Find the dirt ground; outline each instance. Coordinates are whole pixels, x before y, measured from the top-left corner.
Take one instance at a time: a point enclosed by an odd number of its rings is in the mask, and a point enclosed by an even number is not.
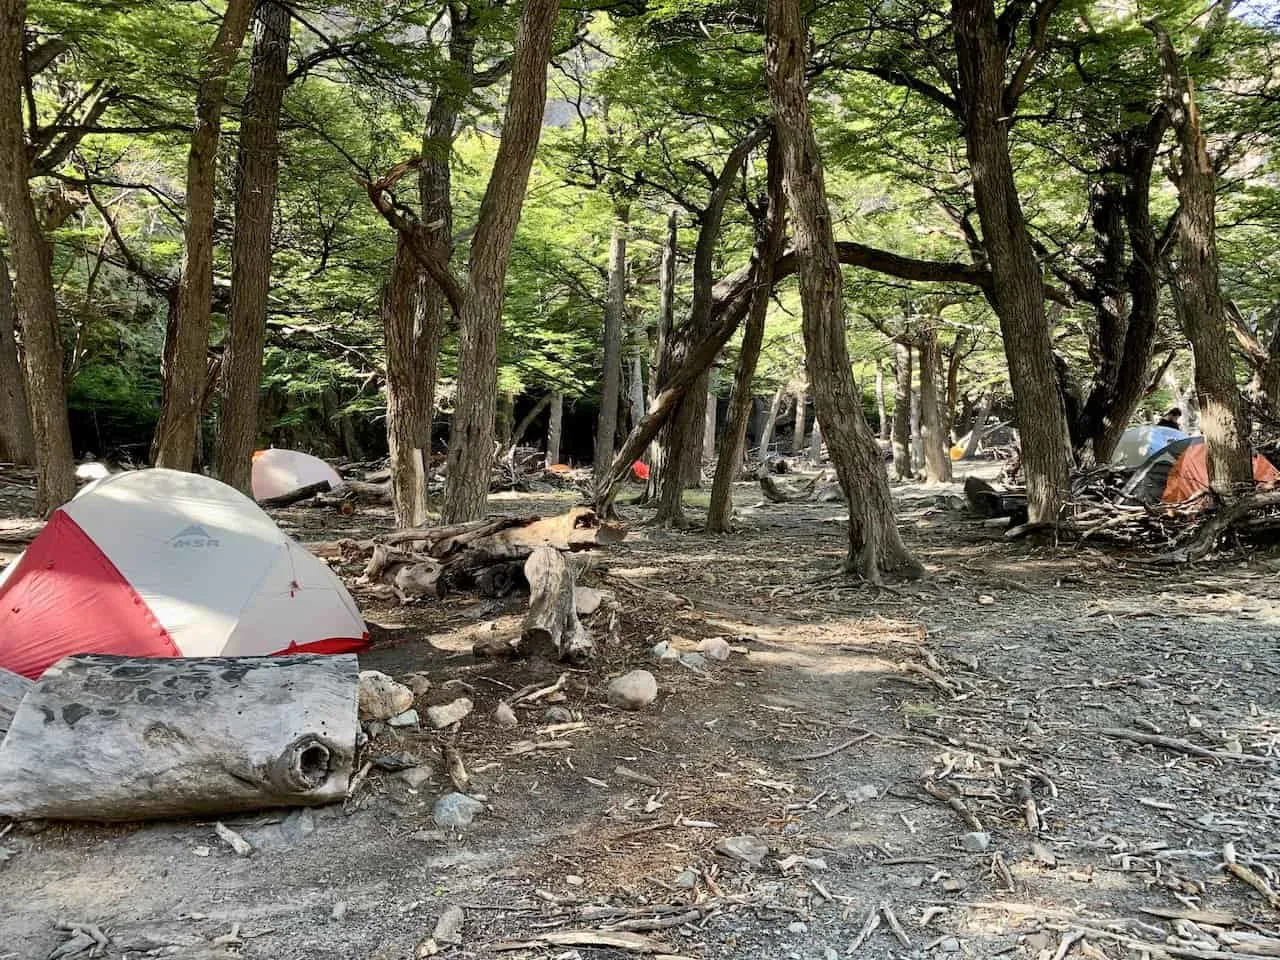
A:
[[[112,939],[107,956],[414,959],[446,905],[465,910],[460,946],[442,945],[442,956],[603,960],[637,954],[575,943],[572,932],[627,925],[649,947],[683,958],[998,957],[1246,956],[1279,923],[1278,905],[1222,867],[1229,853],[1274,889],[1280,864],[1280,561],[1274,554],[1172,572],[1111,551],[1005,544],[998,532],[947,507],[956,489],[898,487],[900,527],[930,573],[925,581],[876,591],[837,575],[847,536],[838,505],[762,504],[749,484],[736,490],[743,531],[730,537],[649,529],[633,507],[628,539],[593,558],[582,580],[612,594],[621,609],[622,637],[570,678],[565,701],[574,725],[551,730],[544,703],[517,709],[520,727],[504,731],[491,717],[498,699],[530,683],[553,683],[564,664],[475,661],[469,647],[480,632],[518,631],[521,605],[465,597],[395,608],[358,595],[378,640],[360,664],[395,675],[426,670],[433,682],[417,707],[469,695],[477,706],[454,736],[424,730],[377,736],[368,756],[407,751],[433,766],[431,780],[412,790],[399,775],[373,771],[346,806],[228,819],[256,850],[242,859],[216,837],[212,822],[169,822],[143,826],[17,825],[0,837],[0,960],[43,960],[68,939],[57,922],[97,922]],[[486,810],[461,834],[436,827],[431,805],[450,785],[444,747],[457,748]],[[342,527],[331,514],[295,508],[278,516],[304,542],[391,525],[367,510]],[[652,670],[661,690],[653,707],[625,714],[604,702],[607,679],[634,667]],[[649,649],[663,639],[689,650],[704,637],[727,637],[732,658],[697,669],[655,659]],[[492,500],[497,513],[559,512],[573,502],[565,497],[505,495]],[[753,868],[716,852],[719,841],[752,834],[769,845],[763,864]],[[1112,730],[1177,739],[1165,747],[1105,733]],[[7,487],[0,496],[20,507],[20,489]],[[607,612],[589,624],[600,638]]]

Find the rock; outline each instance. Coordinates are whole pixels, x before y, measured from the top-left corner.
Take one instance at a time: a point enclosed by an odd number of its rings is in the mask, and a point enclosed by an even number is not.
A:
[[[679,662],[684,666],[696,670],[701,670],[705,669],[707,663],[706,659],[702,654],[694,652],[679,654]]]
[[[947,878],[942,881],[942,888],[944,892],[951,893],[958,893],[964,891],[968,885],[963,880],[956,878]]]
[[[656,680],[650,672],[643,670],[634,670],[611,681],[607,693],[608,703],[625,710],[637,710],[652,703],[656,698],[658,690]]]
[[[561,706],[552,706],[545,711],[543,717],[544,721],[551,724],[566,723],[573,722],[574,718],[570,710]]]
[[[346,901],[338,901],[333,907],[329,918],[333,921],[340,921],[344,919],[348,911],[348,905]]]
[[[698,874],[693,868],[686,868],[677,876],[674,882],[676,887],[682,889],[692,889],[696,886],[698,879]]]
[[[279,826],[280,835],[288,842],[295,843],[305,839],[315,832],[316,827],[314,816],[310,809],[302,808],[287,814]]]
[[[710,660],[719,661],[727,661],[731,655],[731,649],[729,643],[722,637],[705,638],[699,642],[697,650]]]
[[[991,841],[991,834],[984,832],[969,832],[961,836],[961,846],[965,851],[975,853],[981,853],[987,850]]]
[[[386,754],[375,757],[372,762],[375,768],[388,772],[396,772],[405,770],[418,765],[420,761],[414,754],[405,752]]]
[[[801,921],[794,921],[788,925],[787,929],[789,933],[796,934],[804,934],[808,932],[808,925]]]
[[[432,936],[439,944],[461,944],[461,931],[465,918],[464,910],[456,905],[449,905],[441,913]]]
[[[463,697],[446,704],[428,707],[427,712],[428,720],[435,729],[441,729],[461,721],[473,711],[473,703],[469,698]]]
[[[579,586],[574,589],[575,608],[578,616],[589,616],[598,610],[603,600],[603,596],[599,591],[589,587]]]
[[[852,803],[861,803],[876,799],[879,794],[878,788],[873,784],[869,783],[865,783],[845,792],[846,800]]]
[[[1056,867],[1057,863],[1056,856],[1050,847],[1038,842],[1031,843],[1031,854],[1034,861],[1052,869]]]
[[[387,723],[394,728],[399,728],[419,725],[419,717],[418,713],[415,709],[411,709],[388,719]]]
[[[941,953],[952,954],[961,952],[961,945],[959,939],[952,937],[946,937],[939,942],[938,949]]]
[[[494,711],[493,716],[495,721],[500,728],[509,729],[516,727],[519,721],[516,714],[509,704],[504,701],[498,704]]]
[[[838,951],[831,947],[825,947],[823,953],[824,960],[838,960],[839,956]]]
[[[433,771],[429,765],[419,765],[403,770],[398,774],[398,778],[411,789],[417,790],[431,779]]]
[[[416,672],[405,675],[401,678],[401,682],[411,689],[415,697],[420,696],[430,690],[432,686],[431,680],[424,672]]]
[[[679,652],[672,644],[667,641],[661,641],[653,646],[651,649],[653,656],[660,661],[673,661],[678,660],[680,656]]]
[[[1032,709],[1030,705],[1025,703],[1015,703],[1010,706],[1010,714],[1017,719],[1027,720],[1031,717]]]
[[[760,866],[768,852],[768,844],[756,837],[748,835],[741,835],[723,839],[716,844],[715,848],[716,852],[754,867]]]
[[[387,720],[407,711],[413,706],[414,694],[410,688],[399,683],[380,671],[360,671],[358,683],[358,713],[361,720]]]
[[[462,829],[470,825],[476,816],[484,810],[484,804],[468,796],[451,791],[439,798],[433,807],[433,818],[438,825],[444,828]]]

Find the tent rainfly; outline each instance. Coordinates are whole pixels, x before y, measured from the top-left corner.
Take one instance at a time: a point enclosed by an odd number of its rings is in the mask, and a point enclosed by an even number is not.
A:
[[[364,623],[348,592],[333,571],[283,533],[257,505],[234,489],[208,477],[163,468],[118,473],[92,483],[52,515],[44,530],[0,577],[0,667],[34,678],[65,655],[92,653],[150,657],[249,656],[299,652],[339,653],[360,649],[368,641]]]
[[[324,461],[312,455],[288,449],[270,448],[254,452],[252,460],[251,487],[254,499],[260,501],[289,494],[296,490],[327,481],[335,491],[344,481],[334,468]]]
[[[1111,461],[1114,466],[1138,466],[1170,444],[1187,438],[1187,434],[1172,428],[1155,425],[1140,425],[1130,427],[1124,431],[1117,445]]]
[[[1132,502],[1151,504],[1160,503],[1181,503],[1192,500],[1208,492],[1210,488],[1204,441],[1202,437],[1189,437],[1167,445],[1148,458],[1134,473],[1122,491],[1122,497]],[[1253,459],[1254,480],[1258,483],[1272,483],[1280,480],[1280,472],[1263,456],[1255,455]]]

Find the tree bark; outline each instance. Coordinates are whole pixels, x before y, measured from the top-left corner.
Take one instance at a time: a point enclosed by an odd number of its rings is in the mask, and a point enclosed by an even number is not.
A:
[[[1229,495],[1253,488],[1253,471],[1247,436],[1241,425],[1239,394],[1221,290],[1216,244],[1215,175],[1200,122],[1193,81],[1185,76],[1169,35],[1157,24],[1151,24],[1161,53],[1166,101],[1177,136],[1180,154],[1173,174],[1180,200],[1177,225],[1177,257],[1172,286],[1176,310],[1193,349],[1196,387],[1211,487],[1220,494]]]
[[[757,225],[761,235],[760,272],[752,294],[722,440],[713,481],[705,530],[709,533],[730,532],[733,506],[732,488],[744,459],[747,428],[752,406],[754,377],[762,347],[773,281],[772,266],[781,251],[785,237],[783,168],[776,135],[770,141],[767,159],[767,202],[764,225]],[[771,435],[782,393],[778,390],[765,429]],[[767,445],[767,437],[762,436],[762,442]]]
[[[926,481],[930,483],[943,483],[952,481],[952,463],[950,458],[946,434],[941,421],[941,406],[938,395],[938,388],[941,360],[936,328],[927,322],[921,331],[919,343],[920,362],[919,366],[920,388],[921,430]]]
[[[702,454],[703,461],[710,461],[716,459],[716,448],[719,380],[717,369],[713,367],[709,372],[706,402],[703,421],[704,427],[703,433]]]
[[[816,464],[821,464],[822,460],[822,453],[823,441],[820,418],[816,418],[810,435],[809,454],[809,459]]]
[[[762,461],[768,457],[768,451],[773,439],[781,408],[787,394],[785,385],[778,388],[771,403],[763,426],[760,434],[758,448],[759,454]]]
[[[25,381],[16,340],[17,317],[9,268],[6,258],[0,252],[0,461],[22,464],[35,464],[35,453]]]
[[[255,4],[253,0],[228,0],[216,38],[202,66],[197,94],[194,124],[187,161],[186,192],[185,252],[172,323],[167,328],[162,363],[162,407],[152,446],[153,462],[159,467],[190,471],[196,460],[196,441],[205,392],[212,294],[214,212],[218,147],[227,80],[242,46]]]
[[[600,400],[595,441],[594,473],[598,483],[611,464],[617,430],[621,375],[623,327],[625,311],[627,272],[627,233],[629,228],[630,208],[626,202],[615,203],[609,259],[608,294],[603,326],[603,367],[600,385]]]
[[[878,438],[882,441],[890,440],[890,425],[887,417],[886,394],[883,362],[878,361],[876,370],[875,391],[877,405],[878,425]]]
[[[251,496],[252,455],[257,439],[262,362],[272,264],[272,229],[279,169],[278,131],[283,95],[287,81],[291,18],[288,8],[276,0],[264,0],[259,4],[248,91],[243,105],[237,169],[235,225],[232,246],[231,297],[226,348],[220,386],[220,407],[215,468],[218,479]]]
[[[792,454],[797,456],[803,452],[806,432],[807,392],[803,389],[798,389],[795,394],[794,426],[792,444]]]
[[[992,277],[991,302],[999,318],[1012,387],[1026,474],[1030,522],[1056,523],[1068,488],[1072,458],[1064,404],[1058,389],[1049,326],[1044,307],[1044,284],[1018,196],[1009,149],[1008,122],[1013,105],[1006,104],[1004,79],[1006,47],[1001,41],[992,0],[952,0],[952,23],[958,63],[958,90],[975,199]]]
[[[459,374],[442,516],[449,523],[481,518],[485,511],[493,460],[493,427],[498,364],[497,343],[501,325],[504,288],[513,238],[519,221],[542,125],[552,38],[561,0],[527,0],[515,42],[506,115],[494,165],[481,204],[470,252],[470,269],[460,311]]]
[[[655,334],[654,351],[652,356],[649,397],[650,410],[673,367],[671,351],[673,345],[675,277],[678,252],[678,232],[679,216],[677,208],[669,211],[659,270],[659,311]],[[646,487],[646,496],[657,491],[662,473],[665,468],[663,443],[655,442],[650,445],[650,480]],[[640,429],[638,422],[631,430]]]
[[[0,0],[0,170],[0,216],[7,234],[16,284],[16,304],[24,351],[24,374],[37,470],[37,511],[45,513],[71,498],[76,490],[63,375],[63,357],[51,268],[51,250],[38,220],[29,187],[30,160],[23,132],[21,95],[24,88],[24,48],[26,6],[24,0]]]
[[[894,475],[899,480],[905,480],[914,475],[912,459],[912,410],[913,404],[912,347],[908,341],[895,341],[895,404],[892,442]]]
[[[552,394],[545,394],[515,425],[511,432],[509,448],[513,449],[519,446],[531,426],[544,409],[548,407],[552,400]]]
[[[558,392],[552,396],[549,418],[547,438],[546,467],[559,463],[563,410],[563,394]]]
[[[910,435],[911,459],[913,475],[920,473],[924,466],[924,449],[922,429],[922,408],[920,390],[916,389],[911,395],[910,418]],[[919,357],[918,349],[915,356]],[[922,357],[920,362],[924,363]]]
[[[994,399],[993,392],[989,389],[983,396],[972,424],[969,437],[964,450],[963,459],[970,459],[975,456],[983,438]]]
[[[843,312],[841,271],[833,235],[822,164],[810,119],[805,78],[809,49],[798,0],[768,0],[766,26],[766,77],[786,175],[786,192],[794,220],[795,247],[799,263],[807,373],[827,442],[850,510],[850,549],[845,568],[871,582],[878,582],[886,572],[917,577],[924,572],[907,550],[896,528],[892,502],[879,448],[865,420],[852,378]]]

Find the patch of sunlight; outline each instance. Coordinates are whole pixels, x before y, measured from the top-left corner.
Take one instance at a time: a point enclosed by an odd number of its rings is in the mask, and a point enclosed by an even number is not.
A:
[[[939,712],[934,704],[923,701],[904,701],[899,708],[904,715],[910,718],[929,718],[938,716]]]

